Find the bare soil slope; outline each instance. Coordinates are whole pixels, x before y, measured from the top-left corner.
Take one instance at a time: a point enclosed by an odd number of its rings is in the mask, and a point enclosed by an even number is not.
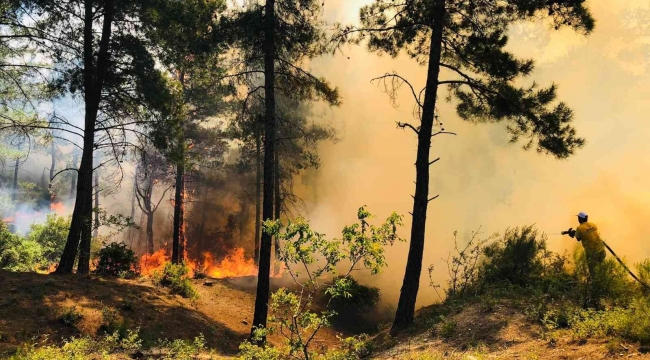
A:
[[[104,319],[102,312],[109,310],[117,312],[119,321],[123,322],[131,329],[140,328],[140,337],[147,341],[154,341],[158,339],[192,339],[200,334],[204,335],[208,346],[223,355],[235,355],[239,344],[248,337],[253,313],[255,278],[208,280],[208,286],[204,285],[206,280],[192,280],[201,297],[194,303],[177,295],[171,295],[165,289],[155,288],[148,280],[110,280],[92,277],[43,275],[32,273],[14,273],[0,270],[0,359],[12,353],[23,343],[46,340],[58,342],[71,336],[86,335],[102,335]],[[317,341],[317,346],[326,347],[337,340],[334,331],[324,329]],[[61,318],[73,308],[83,316],[73,325],[66,325]],[[270,342],[278,342],[278,338],[270,338]]]
[[[487,311],[480,303],[466,306],[456,314],[451,314],[433,326],[431,319],[435,319],[430,308],[421,309],[417,318],[415,329],[396,338],[391,338],[386,331],[374,338],[379,349],[372,358],[381,359],[420,359],[424,360],[451,359],[476,360],[485,359],[555,359],[572,360],[630,358],[637,359],[650,359],[650,355],[636,344],[625,343],[614,339],[590,339],[586,341],[575,340],[568,331],[545,332],[542,326],[530,322],[522,312],[507,301],[501,301]]]

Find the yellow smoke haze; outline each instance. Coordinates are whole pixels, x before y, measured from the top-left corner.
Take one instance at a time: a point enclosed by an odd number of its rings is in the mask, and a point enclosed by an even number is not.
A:
[[[509,49],[519,56],[536,60],[536,71],[525,81],[547,86],[553,83],[559,84],[559,97],[575,111],[574,125],[588,143],[568,160],[561,161],[520,148],[523,144],[509,144],[504,123],[473,125],[460,120],[443,94],[439,98],[440,118],[446,130],[456,132],[458,136],[435,137],[430,156],[442,160],[431,167],[430,194],[441,196],[429,206],[422,278],[418,307],[436,299],[425,269],[432,263],[435,267],[435,280],[442,285],[448,276],[444,259],[453,247],[453,231],[459,230],[459,242],[466,242],[472,230],[482,225],[482,233],[502,232],[508,227],[533,224],[549,234],[577,226],[575,214],[584,210],[598,226],[603,237],[621,255],[634,263],[650,256],[650,246],[645,232],[650,214],[650,128],[647,123],[650,112],[650,1],[599,0],[588,2],[597,21],[596,30],[586,38],[567,29],[554,31],[544,22],[519,24],[512,27]],[[380,222],[394,210],[406,216],[400,235],[408,240],[414,188],[416,139],[412,132],[395,128],[397,121],[417,122],[413,116],[413,101],[406,89],[400,92],[399,107],[392,106],[382,87],[369,82],[372,78],[394,71],[407,78],[419,89],[424,85],[426,69],[404,55],[395,59],[368,53],[364,47],[349,47],[344,54],[316,60],[311,65],[313,70],[340,88],[343,102],[340,108],[316,110],[317,114],[340,130],[340,142],[322,145],[322,165],[309,185],[300,188],[300,193],[307,202],[307,215],[315,230],[337,237],[344,225],[354,222],[357,208],[365,204]],[[402,243],[390,249],[387,258],[389,267],[372,281],[381,287],[385,301],[397,301],[409,243]],[[325,16],[330,22],[357,23],[359,9],[373,0],[327,0],[325,4]],[[559,236],[549,236],[549,246],[556,251],[573,248],[576,240]]]

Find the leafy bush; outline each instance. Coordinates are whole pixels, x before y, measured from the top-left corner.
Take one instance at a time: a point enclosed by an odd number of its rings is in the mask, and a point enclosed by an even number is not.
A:
[[[166,263],[161,273],[155,271],[153,275],[154,284],[159,286],[168,287],[172,293],[178,294],[186,298],[193,299],[198,298],[198,294],[192,285],[188,277],[189,269],[185,264],[178,264]]]
[[[70,217],[63,217],[52,214],[47,216],[46,222],[42,224],[32,224],[30,227],[30,231],[27,235],[27,239],[39,244],[42,248],[42,257],[44,262],[43,266],[48,266],[51,264],[58,263],[63,252],[67,238],[70,225]]]
[[[636,264],[637,275],[641,281],[645,284],[650,285],[650,259],[647,259],[642,262],[638,264]],[[643,293],[647,295],[650,291],[648,288],[640,285],[639,286]]]
[[[137,260],[134,252],[123,243],[110,243],[99,251],[99,259],[95,273],[99,274],[99,275],[131,278],[137,276],[137,268],[138,260]]]
[[[4,222],[0,220],[0,269],[4,269],[12,271],[32,271],[36,269],[42,258],[42,247],[36,242],[24,239],[17,235],[10,232],[8,227]]]
[[[605,300],[612,305],[618,305],[627,306],[631,301],[634,295],[635,288],[632,284],[626,271],[616,260],[610,257],[605,259],[600,265],[595,268],[595,273],[591,278],[588,269],[585,253],[581,246],[577,246],[574,253],[575,269],[575,275],[577,279],[582,285],[584,303],[596,307],[601,306],[601,301]]]
[[[329,307],[331,301],[326,301],[325,306],[313,306],[317,295],[325,296],[334,301],[338,298],[351,298],[353,292],[364,293],[368,288],[362,287],[350,278],[351,271],[365,269],[376,275],[385,265],[385,246],[392,245],[395,240],[402,240],[397,237],[396,228],[402,224],[401,217],[394,212],[381,226],[375,226],[368,223],[372,215],[361,206],[357,214],[359,222],[343,228],[341,240],[327,241],[323,235],[312,230],[307,221],[301,218],[289,222],[286,226],[278,221],[265,221],[264,230],[284,243],[278,259],[287,265],[286,269],[300,286],[301,291],[295,292],[282,288],[272,294],[269,303],[269,328],[255,328],[253,342],[247,341],[240,345],[240,355],[242,359],[301,359],[318,358],[311,348],[312,342],[316,335],[323,327],[327,327],[335,313]],[[346,352],[331,352],[332,359],[341,359],[349,355],[349,359],[356,359],[363,347],[352,339],[346,342],[357,350]],[[277,331],[287,340],[277,347],[261,346],[266,336]],[[336,274],[342,260],[347,260],[346,269],[330,283],[324,280]],[[303,278],[295,269],[306,269],[307,276]],[[366,298],[373,299],[372,291],[367,291]],[[321,292],[323,284],[327,284],[326,289]]]
[[[485,261],[482,267],[482,276],[485,283],[493,283],[505,281],[518,285],[529,285],[540,280],[545,269],[543,258],[547,256],[546,241],[546,235],[539,236],[538,231],[532,226],[525,226],[521,228],[508,229],[501,240],[493,243],[489,245],[484,249]]]

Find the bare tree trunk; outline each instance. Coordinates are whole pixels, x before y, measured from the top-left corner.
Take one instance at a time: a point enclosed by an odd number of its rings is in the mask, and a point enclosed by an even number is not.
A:
[[[255,223],[254,256],[255,265],[259,265],[260,236],[261,228],[261,211],[262,193],[261,195],[262,187],[262,172],[261,135],[261,130],[258,128],[256,136],[256,194],[255,207],[256,205],[255,214]]]
[[[77,180],[78,175],[77,173],[73,173],[71,181],[70,195],[69,198],[72,199],[76,198],[76,194]],[[77,165],[78,159],[78,155],[79,155],[76,149],[77,148],[73,148],[73,156],[72,167],[76,167]]]
[[[416,186],[412,216],[411,239],[406,268],[395,318],[390,333],[395,334],[410,325],[413,321],[421,273],[425,236],[425,229],[428,203],[429,185],[429,156],[437,93],[443,31],[445,15],[445,0],[435,0],[435,6],[426,85],[421,124],[418,134],[418,143],[416,163]]]
[[[78,273],[83,274],[89,274],[91,225],[92,215],[92,184],[94,133],[105,75],[108,66],[109,48],[114,10],[114,0],[106,0],[104,6],[103,25],[96,66],[94,65],[93,30],[94,13],[92,6],[95,1],[85,0],[84,31],[84,65],[83,74],[86,109],[84,123],[84,136],[82,156],[78,174],[78,181],[76,199],[69,232],[64,251],[55,274],[68,274],[72,272],[77,253],[80,247]]]
[[[14,179],[13,182],[12,201],[15,205],[16,204],[18,189],[18,172],[20,164],[20,159],[18,156],[15,161]]]
[[[274,146],[276,134],[275,125],[275,95],[274,91],[275,77],[274,65],[275,61],[275,41],[274,37],[275,27],[275,0],[266,0],[265,9],[265,18],[264,55],[265,87],[265,122],[264,145],[264,165],[263,220],[271,220],[273,216],[274,156]],[[258,280],[254,314],[251,335],[252,336],[255,328],[267,328],[268,302],[270,291],[270,266],[272,241],[270,233],[263,232],[261,239]],[[260,341],[265,342],[265,337]]]
[[[279,220],[281,215],[282,201],[280,191],[280,157],[279,153],[276,148],[274,165],[275,169],[274,188],[274,207],[275,205],[274,214],[274,219]],[[274,241],[275,253],[275,261],[274,274],[278,274],[280,270],[280,265],[279,261],[280,253],[280,242],[278,237],[275,237]]]
[[[154,212],[149,212],[145,215],[147,215],[147,223],[146,227],[147,237],[147,250],[149,254],[153,254],[154,252],[154,234],[153,230],[154,218]]]
[[[51,164],[49,174],[49,180],[48,182],[49,186],[47,187],[51,188],[52,187],[52,183],[51,183],[54,176],[55,169],[56,165],[56,150],[54,138],[52,138],[51,147]],[[51,196],[51,201],[53,198],[53,196]]]
[[[94,224],[93,237],[98,237],[99,219],[99,170],[95,170],[94,183],[94,207],[95,209],[94,213],[95,219]]]
[[[182,244],[183,240],[182,238],[183,214],[184,171],[184,165],[182,160],[177,165],[176,173],[175,190],[174,215],[173,224],[172,263],[177,264],[181,263],[183,260],[183,251],[184,249]]]

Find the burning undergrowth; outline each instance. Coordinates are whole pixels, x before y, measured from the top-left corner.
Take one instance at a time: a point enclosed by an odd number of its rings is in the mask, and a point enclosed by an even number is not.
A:
[[[208,277],[217,279],[235,277],[239,277],[256,276],[258,271],[253,259],[245,257],[243,248],[235,248],[220,260],[216,259],[210,252],[204,252],[199,259],[186,259],[185,261],[190,270],[189,277],[195,277],[202,274]],[[167,262],[171,262],[171,252],[165,249],[161,249],[151,254],[145,254],[140,258],[139,265],[141,275],[146,276],[151,276],[154,272],[162,270]]]

